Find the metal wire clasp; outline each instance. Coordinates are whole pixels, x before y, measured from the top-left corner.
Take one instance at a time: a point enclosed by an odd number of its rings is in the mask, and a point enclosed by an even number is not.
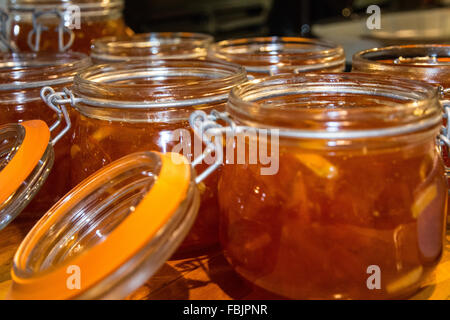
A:
[[[441,127],[441,131],[438,138],[438,144],[442,155],[443,153],[443,146],[444,146],[448,147],[445,150],[448,152],[450,149],[450,101],[446,101],[448,102],[443,102],[443,118],[446,119],[446,125]],[[445,167],[445,174],[448,180],[449,178],[450,180],[450,168],[446,164]],[[449,192],[450,194],[450,189]]]
[[[235,133],[237,133],[239,127],[229,118],[226,112],[220,112],[213,110],[209,115],[202,111],[196,111],[191,114],[189,119],[190,125],[197,136],[205,143],[206,147],[201,155],[193,160],[192,165],[194,167],[198,165],[210,154],[215,153],[215,160],[213,164],[209,166],[206,170],[196,177],[195,181],[197,184],[201,182],[213,172],[221,165],[223,164],[223,142],[222,135],[228,131]],[[217,122],[219,119],[228,125],[226,128]]]
[[[75,39],[75,35],[73,31],[65,26],[65,16],[63,12],[56,10],[51,10],[47,11],[34,11],[32,20],[33,28],[28,35],[27,41],[29,46],[34,52],[38,52],[40,48],[40,44],[42,32],[50,29],[38,20],[43,16],[50,16],[55,15],[59,19],[59,23],[55,30],[58,34],[58,47],[60,52],[63,52],[69,49],[72,45]],[[69,41],[64,45],[64,35],[65,33],[69,35]],[[32,41],[34,36],[34,42]]]
[[[1,9],[0,10],[0,42],[5,48],[11,52],[15,52],[19,51],[15,43],[11,41],[10,41],[8,33],[8,26],[9,14],[5,11]]]
[[[53,88],[46,86],[48,87],[43,87],[40,93],[42,99],[52,110],[56,112],[57,116],[56,122],[52,124],[50,128],[50,132],[52,132],[62,123],[63,117],[66,124],[64,128],[56,135],[51,142],[53,146],[68,132],[71,127],[71,121],[67,109],[65,105],[68,103],[75,104],[75,99],[71,91],[66,88],[63,89],[63,92],[56,92]]]
[[[444,115],[443,113],[443,118],[447,120],[447,121],[446,125],[441,127],[441,131],[439,137],[440,141],[440,145],[444,145],[444,144],[450,147],[450,101],[449,104],[443,104],[443,109]]]
[[[440,86],[439,88],[439,92],[442,99],[441,101],[443,110],[443,118],[446,119],[446,125],[441,127],[440,133],[438,137],[438,146],[442,155],[442,147],[445,146],[447,147],[447,151],[450,150],[450,100],[445,100],[445,95],[449,93],[450,91],[449,89],[445,89]],[[446,164],[445,169],[445,174],[448,179],[450,179],[450,168]],[[450,194],[450,189],[449,192]]]

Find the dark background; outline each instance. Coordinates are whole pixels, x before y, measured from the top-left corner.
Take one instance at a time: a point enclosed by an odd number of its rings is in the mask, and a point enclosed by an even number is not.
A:
[[[136,32],[167,31],[179,31],[202,32],[214,35],[217,40],[247,36],[264,35],[292,35],[311,36],[311,26],[317,22],[355,19],[365,14],[366,8],[373,3],[380,6],[384,12],[414,10],[438,7],[450,2],[446,0],[301,0],[294,1],[282,0],[126,0],[125,17],[128,25]]]

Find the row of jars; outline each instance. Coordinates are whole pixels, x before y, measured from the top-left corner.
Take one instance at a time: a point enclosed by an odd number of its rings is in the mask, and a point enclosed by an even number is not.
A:
[[[2,127],[2,141],[0,182],[6,191],[22,178],[16,190],[0,192],[0,223],[4,228],[31,199],[26,210],[42,213],[49,210],[27,236],[14,258],[12,298],[105,298],[124,297],[150,276],[176,249],[179,255],[201,251],[220,241],[229,262],[241,276],[270,292],[289,298],[400,298],[414,293],[438,262],[443,250],[447,197],[445,170],[435,142],[442,128],[442,103],[446,98],[449,46],[429,45],[373,49],[354,55],[353,69],[359,73],[327,73],[344,71],[343,48],[325,42],[298,38],[258,38],[219,42],[211,47],[212,38],[206,35],[167,33],[135,36],[127,39],[103,39],[93,42],[91,56],[97,62],[122,60],[126,62],[93,65],[83,53],[9,54],[2,55],[0,124],[21,123]],[[219,123],[228,123],[233,128],[278,128],[278,169],[275,175],[261,175],[262,163],[224,164],[211,173],[203,161],[193,169],[184,161],[176,162],[170,151],[180,141],[191,147],[197,143],[191,128],[201,131],[203,122],[224,128]],[[80,266],[87,282],[78,292],[65,287],[68,265]],[[380,289],[367,288],[368,270],[375,265],[382,271]],[[33,157],[38,164],[11,169],[11,164],[29,163]],[[31,140],[26,136],[34,133],[46,141]],[[44,120],[49,126],[46,131],[35,119]],[[175,140],[172,132],[182,129]],[[425,80],[431,84],[411,80]]]

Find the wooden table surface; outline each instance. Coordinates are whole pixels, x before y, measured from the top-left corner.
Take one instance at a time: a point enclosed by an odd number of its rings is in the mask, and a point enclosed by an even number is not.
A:
[[[218,249],[215,249],[200,257],[169,261],[144,285],[128,297],[128,299],[213,299],[271,299],[276,298],[250,286],[237,276]],[[0,299],[4,299],[11,283],[10,276],[11,265],[13,256],[18,246],[26,234],[36,221],[36,219],[23,214],[5,229],[0,232]],[[427,279],[422,290],[417,293],[412,299],[450,299],[450,230],[447,235],[443,258],[438,267]]]

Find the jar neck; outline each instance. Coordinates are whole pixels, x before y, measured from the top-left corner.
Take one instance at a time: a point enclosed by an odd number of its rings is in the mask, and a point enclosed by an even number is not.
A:
[[[189,59],[203,57],[207,55],[208,48],[213,41],[213,37],[209,35],[197,33],[177,32],[163,32],[159,33],[152,33],[140,34],[125,38],[109,37],[98,39],[93,42],[91,50],[91,57],[97,60],[104,61],[129,61],[139,59],[139,60],[168,59]]]
[[[20,101],[23,102],[39,98],[40,89],[45,86],[57,86],[68,85],[72,83],[74,75],[82,69],[88,67],[91,63],[89,57],[81,53],[67,52],[65,53],[7,53],[1,54],[0,71],[0,91],[1,103],[12,103]]]
[[[217,58],[239,64],[245,66],[249,72],[254,72],[267,73],[271,71],[274,73],[286,71],[302,72],[334,68],[344,70],[345,60],[344,52],[342,47],[328,42],[305,38],[285,37],[259,37],[257,38],[250,38],[221,41],[212,46],[211,54]]]
[[[365,72],[385,74],[399,76],[406,78],[425,81],[434,85],[439,85],[446,89],[450,89],[450,45],[406,45],[404,46],[394,46],[367,50],[357,53],[353,57],[353,70],[360,72]]]
[[[96,118],[115,120],[147,122],[156,120],[167,121],[168,113],[174,112],[181,115],[176,117],[186,119],[193,108],[205,108],[224,103],[227,99],[229,91],[238,84],[246,81],[246,74],[244,69],[237,65],[206,60],[161,60],[157,61],[132,62],[93,66],[78,74],[74,81],[74,95],[82,100],[75,107],[86,116]],[[157,115],[151,116],[151,113],[163,112],[167,114],[162,118]]]
[[[348,140],[403,136],[424,131],[436,134],[442,120],[441,111],[436,88],[423,83],[382,76],[362,74],[341,74],[282,75],[257,81],[248,82],[233,89],[226,109],[239,123],[249,126],[263,128],[276,128],[280,130],[280,136],[321,140]]]

